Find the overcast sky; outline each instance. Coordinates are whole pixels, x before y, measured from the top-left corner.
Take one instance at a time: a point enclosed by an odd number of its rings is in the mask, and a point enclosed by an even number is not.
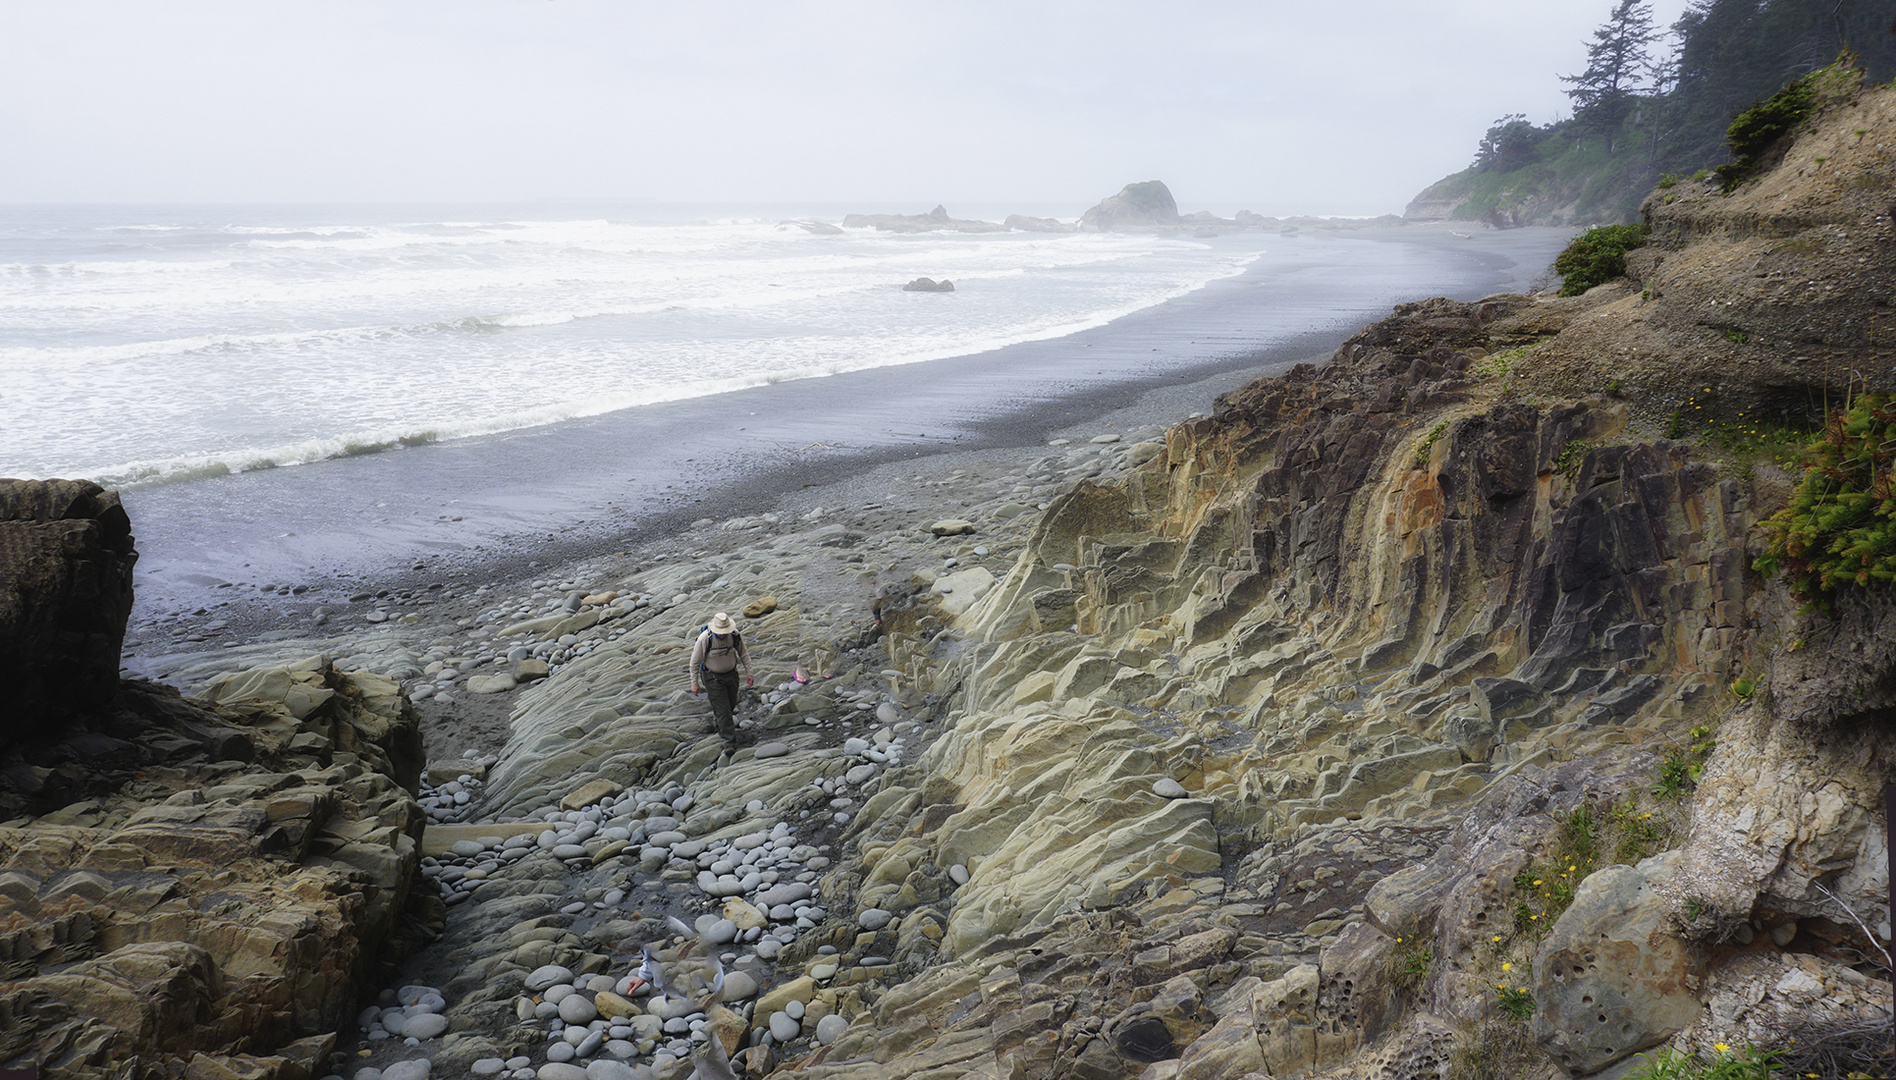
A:
[[[1420,188],[1466,165],[1483,130],[1502,113],[1523,112],[1539,124],[1567,114],[1560,75],[1584,68],[1584,45],[1613,0],[1261,0],[915,3],[581,0],[0,0],[0,202],[252,202],[507,201],[550,198],[911,204],[1072,204],[1074,213],[1131,180],[1164,179],[1185,210],[1363,214],[1398,212]],[[1688,0],[1655,0],[1657,22],[1669,25]]]

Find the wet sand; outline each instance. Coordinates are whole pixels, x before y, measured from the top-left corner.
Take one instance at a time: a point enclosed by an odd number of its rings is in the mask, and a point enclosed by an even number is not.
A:
[[[1300,361],[1316,359],[1395,303],[1436,294],[1467,298],[1528,288],[1567,239],[1564,230],[1483,231],[1465,239],[1445,229],[1413,228],[1267,239],[1308,253],[1295,275],[1246,273],[1090,331],[969,356],[758,387],[494,436],[128,492],[124,496],[139,538],[138,603],[125,666],[134,673],[168,679],[193,654],[214,653],[227,640],[289,639],[341,633],[374,604],[350,598],[429,587],[451,598],[479,585],[502,589],[558,574],[564,564],[680,537],[696,522],[755,514],[808,501],[797,496],[850,480],[854,489],[880,465],[948,454],[1038,447],[1077,424],[1116,428],[1168,424],[1209,409],[1216,394]]]

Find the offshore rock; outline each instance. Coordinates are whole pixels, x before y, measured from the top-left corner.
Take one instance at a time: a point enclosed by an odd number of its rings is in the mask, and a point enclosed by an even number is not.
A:
[[[1176,228],[1181,224],[1176,202],[1164,183],[1156,180],[1127,184],[1119,193],[1108,197],[1084,212],[1077,226],[1080,232],[1123,231],[1147,231]]]
[[[847,214],[841,224],[846,228],[872,227],[880,231],[899,233],[919,233],[935,231],[949,231],[967,233],[981,233],[1007,231],[1007,226],[986,221],[953,219],[943,207],[939,205],[928,213],[911,215],[885,214]]]

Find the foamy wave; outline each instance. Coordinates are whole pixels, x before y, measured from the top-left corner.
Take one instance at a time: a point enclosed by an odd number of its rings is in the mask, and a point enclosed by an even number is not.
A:
[[[84,275],[117,276],[140,274],[170,274],[228,270],[234,264],[227,260],[184,262],[149,260],[126,260],[112,261],[101,260],[97,261],[75,261],[47,264],[18,263],[0,264],[0,275],[23,277],[46,276],[80,276]]]
[[[263,448],[242,448],[63,471],[68,474],[85,476],[109,488],[134,489],[411,448],[449,440],[489,435],[604,414],[622,409],[718,393],[732,389],[729,381],[717,380],[595,396],[582,400],[471,420],[442,420],[405,426],[366,430]]]

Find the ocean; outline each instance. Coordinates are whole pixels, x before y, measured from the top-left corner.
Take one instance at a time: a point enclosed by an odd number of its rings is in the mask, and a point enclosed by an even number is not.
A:
[[[0,473],[24,477],[84,476],[121,489],[289,465],[531,427],[742,387],[936,359],[1071,334],[1183,295],[1269,256],[1270,244],[1109,234],[812,232],[792,220],[842,216],[832,209],[432,207],[110,207],[0,208],[0,398],[9,421],[0,434]],[[955,294],[905,293],[900,286],[920,276],[954,280]]]
[[[887,461],[948,450],[1030,445],[1159,393],[1171,396],[1140,414],[1157,423],[1209,408],[1215,392],[1327,350],[1401,300],[1520,291],[1541,275],[1569,233],[1551,229],[1465,234],[1425,227],[1154,235],[814,232],[795,223],[902,207],[560,207],[0,207],[0,477],[87,477],[120,491],[139,539],[136,623],[226,606],[247,587],[298,582],[311,605],[415,573],[507,578],[711,517],[763,513],[783,494]],[[954,206],[956,217],[1077,216],[1077,208]],[[955,281],[954,293],[906,293],[901,285],[919,276]]]

